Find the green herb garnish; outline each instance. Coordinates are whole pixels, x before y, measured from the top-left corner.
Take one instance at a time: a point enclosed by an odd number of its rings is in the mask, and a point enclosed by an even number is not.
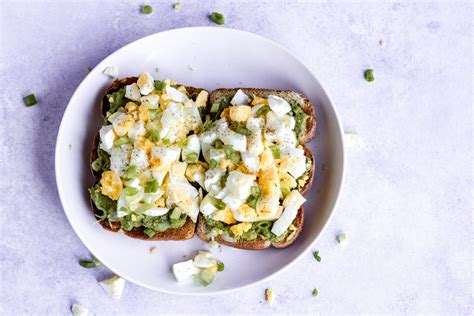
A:
[[[220,13],[216,12],[212,12],[210,15],[210,17],[211,21],[219,25],[223,25],[225,22],[224,16]]]
[[[365,76],[366,81],[370,82],[374,81],[375,77],[374,79],[373,69],[366,69],[364,73],[364,78]]]
[[[87,268],[93,268],[99,265],[101,265],[101,262],[95,258],[94,257],[92,261],[80,260],[79,263],[82,267]]]
[[[38,103],[37,102],[36,98],[34,94],[31,94],[24,97],[23,98],[23,102],[26,107],[29,107],[34,105]]]
[[[161,91],[165,89],[166,85],[166,83],[164,81],[154,80],[154,85],[155,89],[156,89]]]
[[[129,141],[127,137],[125,136],[123,136],[119,138],[115,140],[114,140],[113,144],[115,147],[119,147],[123,145],[128,143]]]
[[[182,213],[182,209],[178,207],[175,207],[171,212],[169,216],[171,220],[175,220],[179,219]]]
[[[198,154],[196,153],[192,153],[188,154],[185,158],[185,161],[189,163],[193,163],[197,162],[198,158]]]
[[[265,105],[261,107],[255,112],[255,116],[257,117],[261,117],[260,116],[264,115],[271,110],[269,106],[267,105]]]
[[[313,257],[314,257],[316,261],[321,262],[321,257],[319,255],[319,251],[313,251]]]
[[[225,203],[220,200],[210,196],[211,201],[212,203],[217,209],[221,210],[225,209],[226,206]]]
[[[147,182],[144,186],[144,192],[147,193],[155,193],[158,189],[159,186],[157,181],[155,180],[154,180]]]
[[[133,196],[138,193],[138,189],[137,189],[133,187],[127,187],[122,190],[123,194],[127,196]]]
[[[274,159],[280,159],[280,151],[277,145],[272,145],[268,147],[271,149]]]
[[[144,231],[144,232],[148,237],[152,238],[156,233],[153,229],[149,228],[146,228]]]
[[[163,143],[166,145],[170,145],[171,143],[172,142],[168,139],[163,139]]]
[[[318,291],[315,287],[312,292],[312,296],[315,297],[318,295]]]
[[[153,7],[149,5],[145,5],[141,7],[142,13],[147,14],[147,15],[152,13],[153,11]]]
[[[160,135],[158,130],[156,129],[150,129],[148,133],[149,133],[148,137],[151,141],[155,143],[159,141],[160,139]]]
[[[224,144],[221,140],[217,139],[213,142],[212,146],[216,149],[222,149],[224,146]]]
[[[245,127],[239,124],[238,122],[232,121],[230,125],[229,124],[229,128],[233,131],[242,135],[243,135],[247,136],[249,133],[248,129]]]
[[[218,163],[216,160],[212,159],[209,164],[209,168],[211,169],[215,169],[217,167]]]
[[[134,165],[133,165],[129,167],[126,172],[127,179],[131,179],[135,177],[136,177],[137,171],[137,167]]]
[[[341,233],[336,236],[336,239],[339,244],[343,244],[347,242],[347,237],[345,233]]]
[[[224,271],[224,267],[225,267],[223,262],[218,262],[217,265],[217,271],[220,272]]]
[[[107,95],[107,99],[109,103],[109,115],[115,113],[118,109],[119,107],[123,106],[126,100],[125,97],[125,86],[117,91],[109,94]]]

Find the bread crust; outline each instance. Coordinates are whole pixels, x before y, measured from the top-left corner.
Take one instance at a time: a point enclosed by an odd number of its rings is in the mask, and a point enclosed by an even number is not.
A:
[[[154,236],[150,237],[144,233],[144,227],[135,228],[129,231],[124,231],[125,235],[137,239],[153,241],[151,240],[184,240],[191,239],[194,235],[196,224],[188,217],[184,225],[180,228],[171,228],[163,232],[156,232]],[[128,77],[126,78],[115,80],[105,91],[103,96],[101,99],[99,104],[102,116],[104,117],[111,106],[106,95],[117,91],[124,86],[134,83],[138,80],[138,77]],[[92,148],[90,158],[90,164],[98,158],[97,150],[99,145],[100,136],[98,132],[92,142]],[[112,223],[112,224],[105,220],[99,222],[102,227],[108,231],[117,232],[121,230],[121,225]],[[194,98],[199,92],[204,90],[206,90],[194,87],[185,87],[188,93]],[[92,200],[90,200],[91,208],[96,217],[102,213],[97,208]],[[101,177],[102,171],[95,172],[91,167],[91,171],[97,184]]]

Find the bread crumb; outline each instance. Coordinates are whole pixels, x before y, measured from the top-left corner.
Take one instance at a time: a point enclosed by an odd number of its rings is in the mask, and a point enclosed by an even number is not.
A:
[[[155,69],[155,72],[159,72],[160,70],[159,66],[158,68],[157,66]]]
[[[157,247],[151,247],[149,250],[150,253],[153,254],[157,253]]]
[[[267,304],[269,304],[269,305],[273,303],[274,299],[274,295],[272,290],[268,288],[265,292],[265,296]]]
[[[182,8],[183,4],[178,2],[179,3],[175,3],[173,6],[174,10],[178,11],[179,10]]]
[[[195,68],[193,66],[189,65],[188,64],[188,69],[192,71],[195,71]]]
[[[341,233],[336,236],[336,238],[337,242],[342,245],[346,244],[347,242],[347,237],[345,233]]]

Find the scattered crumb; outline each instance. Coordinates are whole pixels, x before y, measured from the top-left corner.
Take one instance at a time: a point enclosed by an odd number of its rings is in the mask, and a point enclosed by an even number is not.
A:
[[[186,255],[183,255],[182,258],[186,258]]]
[[[363,141],[359,134],[358,134],[355,132],[345,132],[344,136],[346,144],[351,147],[356,147],[360,148],[363,147]]]
[[[114,78],[118,77],[119,70],[118,69],[116,66],[108,66],[103,70],[103,74],[109,76],[110,78]]]
[[[47,117],[46,115],[43,119],[44,122],[48,121],[49,119],[48,115]]]
[[[327,168],[326,164],[323,163],[322,166],[322,170],[325,171],[327,170]]]
[[[345,233],[341,233],[336,236],[336,238],[337,242],[342,245],[347,243],[347,235]]]
[[[173,6],[174,10],[178,11],[179,10],[182,8],[183,4],[178,2],[179,3],[175,3]]]
[[[92,71],[93,67],[89,67],[91,66],[87,67],[87,72],[90,73]]]
[[[195,71],[195,68],[193,66],[189,65],[188,64],[188,69],[192,71]]]
[[[160,70],[159,66],[158,68],[157,66],[155,69],[155,72],[159,72]]]
[[[267,304],[272,304],[274,300],[274,295],[272,290],[270,289],[266,289],[265,294],[265,296]]]
[[[72,148],[72,144],[69,144],[69,150],[73,149]]]
[[[150,253],[153,254],[157,253],[157,247],[151,247],[149,250]]]
[[[318,291],[315,287],[312,292],[312,296],[315,297],[318,295]]]
[[[384,46],[384,42],[385,43],[383,39],[381,39],[380,41],[379,39],[379,44],[380,46]]]
[[[243,84],[243,82],[241,81],[239,81],[239,84]]]
[[[219,247],[219,243],[214,240],[210,240],[212,241],[208,242],[208,244],[207,244],[210,249],[217,249]]]
[[[72,308],[71,306],[71,311],[74,316],[87,316],[88,314],[88,309],[83,306],[82,306],[78,304],[73,304]]]

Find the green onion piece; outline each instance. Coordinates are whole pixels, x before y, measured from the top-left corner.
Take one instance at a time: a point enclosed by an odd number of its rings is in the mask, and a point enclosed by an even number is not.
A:
[[[221,140],[217,139],[214,141],[212,146],[216,149],[221,149],[224,147],[224,143]]]
[[[220,183],[220,185],[223,189],[226,185],[227,179],[228,178],[228,174],[226,174],[222,176],[219,181]]]
[[[87,268],[93,268],[99,265],[101,265],[101,262],[95,258],[94,257],[92,261],[80,260],[79,263],[82,267]]]
[[[189,163],[193,163],[197,162],[198,158],[198,154],[196,153],[192,153],[188,154],[185,158],[185,161]]]
[[[216,160],[212,159],[209,164],[209,168],[211,169],[215,169],[217,167],[218,163]]]
[[[224,145],[223,147],[225,154],[228,159],[230,159],[230,157],[234,151],[232,145]]]
[[[140,9],[142,9],[142,13],[147,14],[151,14],[153,11],[153,7],[149,5],[145,5]]]
[[[37,101],[34,94],[30,94],[30,95],[23,97],[23,102],[26,107],[29,107],[34,105],[37,104]]]
[[[241,159],[241,156],[239,152],[235,151],[230,155],[229,159],[235,164],[239,163]]]
[[[246,203],[246,204],[250,206],[252,208],[256,209],[257,203],[258,202],[255,196],[253,195],[251,195],[247,198]]]
[[[260,188],[257,186],[252,186],[251,189],[251,194],[256,196],[260,194]]]
[[[154,85],[155,89],[162,91],[165,89],[166,85],[166,83],[162,81],[156,80],[154,80]]]
[[[247,136],[249,133],[248,129],[238,123],[239,122],[232,121],[230,125],[229,126],[230,129],[235,132],[243,135]]]
[[[212,12],[210,15],[210,17],[211,21],[219,25],[223,25],[225,22],[224,16],[220,13],[216,12]]]
[[[102,169],[102,160],[100,157],[98,158],[92,162],[91,167],[93,170],[97,172]]]
[[[276,159],[280,159],[280,151],[278,147],[276,146],[278,145],[271,145],[273,146],[269,146],[272,152],[274,158]]]
[[[261,221],[256,223],[259,228],[268,229],[272,226],[272,222],[268,221]]]
[[[155,193],[157,190],[159,186],[157,181],[156,180],[152,180],[152,181],[147,182],[144,187],[144,192],[147,193]]]
[[[148,237],[152,238],[156,233],[153,229],[149,228],[146,228],[144,231],[144,232]]]
[[[132,187],[128,187],[123,189],[123,194],[127,196],[133,196],[138,193],[138,190],[136,188]]]
[[[371,82],[375,80],[373,72],[373,69],[367,69],[366,71],[365,69],[364,76],[367,82]]]
[[[217,271],[220,272],[224,271],[224,267],[225,267],[223,262],[218,262],[217,265]]]
[[[220,200],[213,197],[210,197],[212,203],[217,209],[221,210],[225,209],[226,206],[225,203]]]
[[[267,105],[265,105],[261,107],[255,112],[255,116],[258,117],[259,117],[265,114],[271,110],[269,106]]]
[[[281,194],[282,192],[283,197],[286,197],[291,191],[288,187],[284,186],[281,186],[280,188]]]
[[[157,142],[160,140],[160,134],[158,130],[156,129],[150,129],[148,133],[149,133],[149,135],[148,137],[151,141],[156,143]]]
[[[312,292],[312,296],[315,297],[318,295],[318,291],[315,287]]]
[[[175,220],[179,219],[182,213],[182,209],[178,207],[175,207],[171,212],[169,216],[170,219]]]
[[[206,115],[205,120],[205,122],[204,122],[202,127],[204,131],[208,131],[210,128],[212,124],[212,122],[210,116],[211,115]]]
[[[168,139],[163,139],[163,143],[166,145],[170,145],[171,143],[172,142]]]
[[[128,137],[124,136],[123,136],[119,138],[115,140],[114,140],[113,144],[115,147],[119,147],[124,144],[127,144],[129,142]]]
[[[127,178],[130,179],[136,177],[137,171],[137,167],[133,165],[131,166],[127,169],[126,174]]]
[[[321,257],[319,255],[319,251],[314,251],[313,254],[313,256],[317,262],[321,262]]]

